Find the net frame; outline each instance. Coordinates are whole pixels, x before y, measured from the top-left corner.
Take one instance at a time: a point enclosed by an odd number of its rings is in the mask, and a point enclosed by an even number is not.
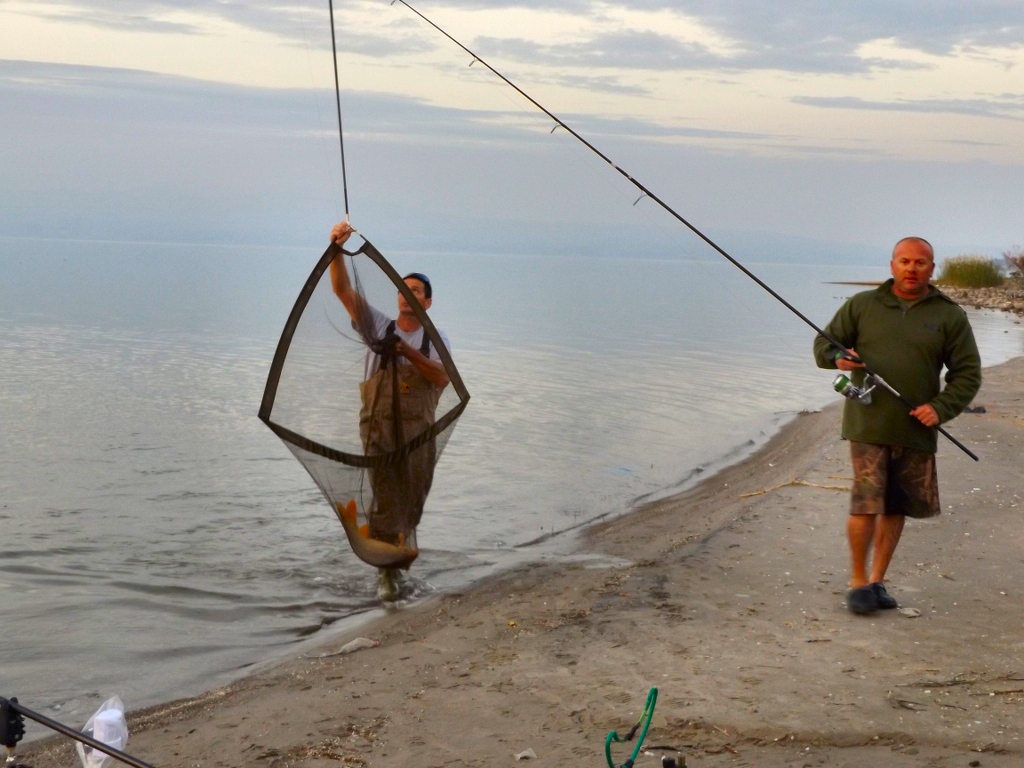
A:
[[[426,311],[400,275],[374,245],[364,237],[362,245],[354,251],[347,250],[335,243],[331,243],[317,262],[302,288],[285,324],[272,361],[258,416],[282,441],[301,450],[344,465],[360,469],[377,469],[405,460],[413,451],[439,436],[454,425],[465,409],[470,396],[447,347]],[[289,350],[303,314],[333,260],[346,256],[365,256],[381,270],[405,299],[415,314],[442,363],[458,401],[450,410],[424,430],[395,450],[386,453],[370,455],[343,451],[307,437],[274,421],[273,409]],[[330,501],[326,489],[320,487]],[[313,474],[314,481],[321,484]]]

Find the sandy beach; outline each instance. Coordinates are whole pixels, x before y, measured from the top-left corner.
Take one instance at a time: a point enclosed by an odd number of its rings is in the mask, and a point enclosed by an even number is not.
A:
[[[949,428],[982,458],[977,464],[942,439],[938,448],[942,516],[909,523],[889,575],[890,592],[917,618],[890,611],[866,618],[849,615],[843,603],[848,567],[844,530],[850,473],[847,445],[839,439],[839,406],[798,417],[752,457],[709,478],[696,488],[586,531],[578,550],[595,556],[525,567],[391,613],[330,644],[204,696],[134,713],[129,751],[159,767],[226,766],[514,766],[516,753],[532,748],[540,765],[603,766],[603,739],[611,728],[624,733],[636,719],[651,685],[661,693],[647,745],[680,751],[690,766],[1012,766],[1024,762],[1024,582],[1021,516],[1024,500],[1024,358],[987,370],[983,388],[976,400],[987,412],[961,415]],[[75,765],[67,745],[52,740],[36,747],[28,762],[38,768]],[[348,655],[331,655],[356,635],[376,639],[380,646]],[[664,750],[653,750],[636,764],[655,766]]]

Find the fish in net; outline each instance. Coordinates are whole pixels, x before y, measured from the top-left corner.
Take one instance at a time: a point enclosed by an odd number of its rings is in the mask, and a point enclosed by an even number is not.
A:
[[[419,274],[403,279],[373,245],[365,239],[357,250],[346,250],[335,242],[324,252],[301,291],[284,328],[267,381],[259,417],[281,439],[309,473],[340,520],[352,550],[363,562],[385,569],[408,569],[419,554],[415,535],[433,480],[435,466],[470,397],[454,364],[446,336],[433,325],[424,307],[431,304],[429,279]]]

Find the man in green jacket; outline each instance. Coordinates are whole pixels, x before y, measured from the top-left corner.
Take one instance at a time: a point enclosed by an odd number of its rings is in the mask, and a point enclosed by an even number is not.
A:
[[[910,410],[883,387],[875,388],[870,405],[846,400],[841,435],[851,443],[854,477],[847,529],[852,568],[847,604],[852,613],[867,614],[898,605],[884,587],[885,574],[901,536],[906,516],[925,518],[940,514],[935,459],[937,436],[935,427],[956,417],[973,399],[981,384],[981,360],[967,316],[957,304],[929,283],[934,269],[934,252],[929,242],[913,236],[899,241],[892,252],[891,279],[876,289],[855,294],[839,310],[825,330],[846,347],[845,354],[819,335],[813,342],[817,366],[850,372],[854,385],[864,385],[864,364],[849,358],[861,358],[916,407]],[[946,367],[946,387],[940,390],[940,373]],[[869,574],[866,566],[872,545],[875,549]]]

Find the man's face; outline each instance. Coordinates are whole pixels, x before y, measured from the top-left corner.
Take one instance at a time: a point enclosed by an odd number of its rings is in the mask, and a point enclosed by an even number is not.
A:
[[[922,295],[927,292],[930,279],[934,269],[933,257],[931,251],[925,244],[911,240],[899,244],[894,251],[891,263],[891,273],[894,279],[894,287],[898,293],[910,296]]]
[[[426,297],[424,284],[419,279],[409,277],[404,281],[414,295],[418,300],[424,309],[429,309],[432,303],[432,299]],[[399,291],[398,298],[398,310],[400,314],[414,315],[413,311],[403,294]]]

